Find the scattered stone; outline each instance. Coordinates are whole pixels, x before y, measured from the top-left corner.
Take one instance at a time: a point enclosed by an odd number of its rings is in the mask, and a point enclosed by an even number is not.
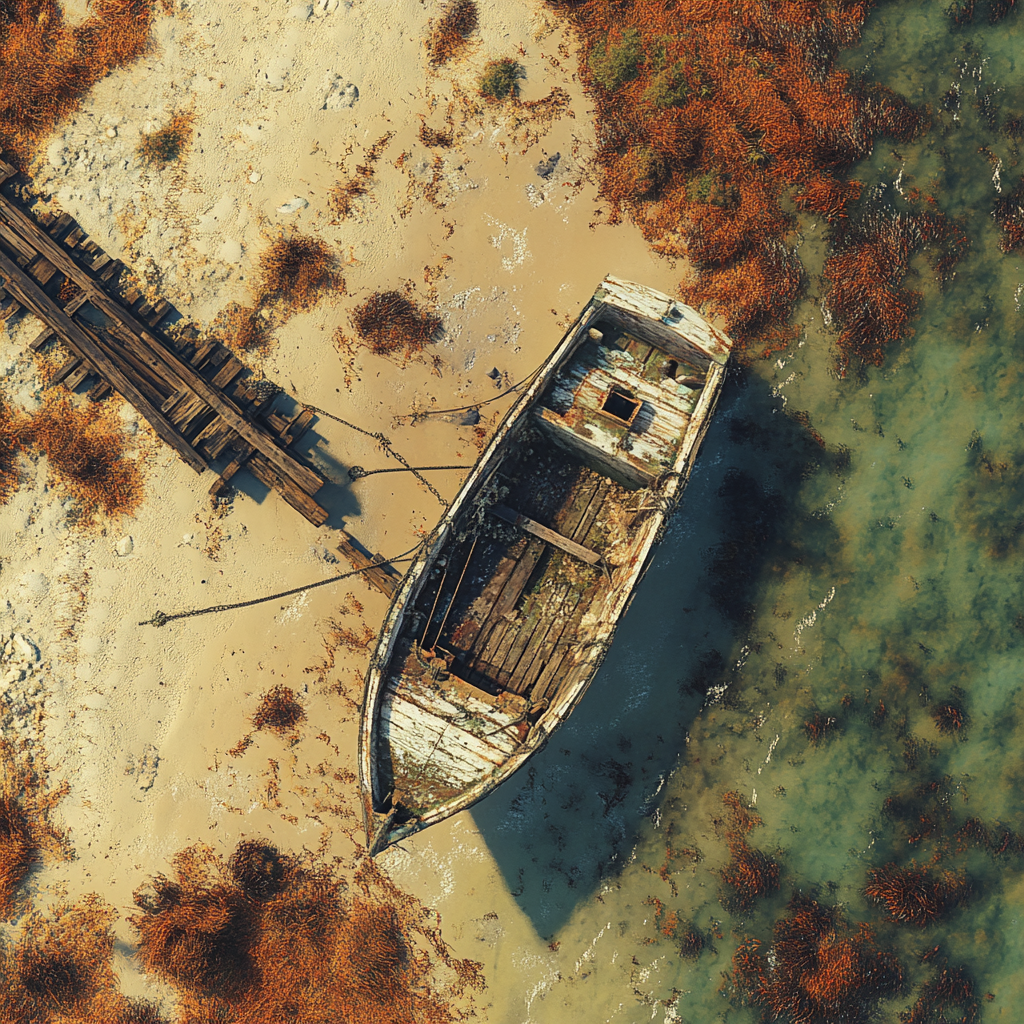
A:
[[[545,179],[549,178],[556,168],[560,158],[560,152],[556,153],[539,162],[536,166],[535,170],[538,175]]]
[[[112,126],[107,128],[105,133],[107,137],[112,139],[117,137],[117,129]]]
[[[20,658],[34,662],[38,660],[39,654],[33,643],[22,634],[17,633],[12,636],[12,645],[13,651],[17,653]]]
[[[115,546],[115,552],[120,557],[125,557],[133,553],[134,545],[132,536],[125,536],[118,540]]]
[[[258,172],[253,171],[249,176],[249,181],[254,184],[258,183],[261,179],[262,175]]]
[[[334,111],[347,108],[351,108],[359,97],[359,92],[355,84],[330,71],[325,78],[323,100],[320,108]]]
[[[277,208],[278,214],[291,214],[308,207],[309,204],[307,200],[301,197],[296,197]]]

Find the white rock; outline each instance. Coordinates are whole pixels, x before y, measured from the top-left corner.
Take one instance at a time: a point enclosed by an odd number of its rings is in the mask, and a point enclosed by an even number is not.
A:
[[[126,536],[119,539],[115,545],[115,552],[120,557],[124,557],[129,555],[133,552],[134,546],[133,538],[130,536]]]
[[[306,5],[297,5],[290,8],[288,12],[289,18],[302,21],[308,20],[311,16],[313,11],[312,4]]]
[[[52,168],[58,169],[64,166],[67,162],[65,154],[64,140],[61,138],[51,142],[47,149],[47,159]]]
[[[351,108],[359,97],[359,90],[353,83],[330,71],[325,79],[323,98],[320,108],[334,111],[347,108]]]
[[[20,657],[31,662],[38,660],[39,655],[33,643],[22,634],[17,633],[12,636],[13,647]]]
[[[277,208],[278,214],[291,214],[308,207],[309,204],[307,200],[301,197],[295,197]]]
[[[112,126],[107,128],[105,133],[108,138],[117,138],[117,129]]]
[[[218,258],[222,261],[228,263],[236,264],[241,261],[243,252],[242,245],[238,241],[231,239],[225,239],[218,252]]]
[[[49,587],[49,582],[46,576],[39,572],[27,571],[19,577],[19,588],[22,596],[28,598],[41,599],[46,597]]]
[[[262,175],[258,172],[253,171],[249,176],[249,181],[254,184],[258,183],[261,179]]]

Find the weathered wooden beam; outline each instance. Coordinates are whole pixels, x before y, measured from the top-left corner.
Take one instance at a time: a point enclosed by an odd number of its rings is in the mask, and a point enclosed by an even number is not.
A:
[[[488,509],[491,513],[504,520],[563,550],[577,558],[592,565],[599,565],[602,561],[602,556],[555,531],[503,505],[493,505]]]
[[[345,530],[340,530],[341,540],[337,547],[338,551],[346,558],[355,569],[366,569],[363,575],[367,582],[372,584],[389,598],[393,596],[397,589],[402,577],[389,565],[384,564],[374,565],[374,563],[383,561],[381,555],[370,556],[353,543],[353,538]]]
[[[283,498],[315,526],[322,526],[330,514],[314,500],[310,494],[305,491],[289,477],[279,472],[276,467],[260,452],[255,452],[248,460],[247,466],[254,476],[269,488],[278,491]]]
[[[64,312],[56,302],[47,295],[39,285],[5,254],[0,251],[0,271],[8,282],[7,287],[25,307],[59,333],[78,355],[87,361],[143,415],[160,437],[175,449],[185,462],[199,473],[206,468],[206,461],[194,451],[119,365],[103,351],[95,338]]]
[[[32,351],[39,351],[42,347],[50,338],[54,336],[54,332],[51,328],[47,326],[30,342],[29,347]],[[83,305],[87,304],[88,300],[84,293],[80,293],[63,307],[65,313],[69,316],[73,316]]]

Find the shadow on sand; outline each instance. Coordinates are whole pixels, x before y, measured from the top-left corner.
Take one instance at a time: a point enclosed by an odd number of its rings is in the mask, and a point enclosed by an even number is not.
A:
[[[518,775],[470,811],[517,901],[545,941],[556,934],[579,904],[623,868],[645,819],[655,814],[665,779],[683,758],[688,729],[713,688],[726,687],[753,614],[761,574],[830,548],[835,530],[827,517],[807,515],[797,501],[804,481],[821,472],[842,472],[849,460],[846,451],[828,451],[801,414],[786,414],[763,381],[745,369],[733,368],[683,501],[617,633],[613,648],[574,715]]]

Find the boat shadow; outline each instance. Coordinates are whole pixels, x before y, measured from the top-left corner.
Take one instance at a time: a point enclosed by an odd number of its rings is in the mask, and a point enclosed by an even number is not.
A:
[[[647,819],[658,812],[665,779],[681,762],[689,728],[713,688],[729,683],[730,667],[750,628],[762,570],[792,556],[795,520],[810,550],[828,552],[834,529],[828,517],[803,515],[797,508],[796,495],[809,474],[842,471],[849,458],[843,450],[828,450],[801,414],[787,414],[766,383],[746,369],[732,367],[718,409],[680,507],[617,632],[607,658],[577,710],[524,769],[469,812],[518,903],[545,941],[557,934],[577,906],[623,869]]]

